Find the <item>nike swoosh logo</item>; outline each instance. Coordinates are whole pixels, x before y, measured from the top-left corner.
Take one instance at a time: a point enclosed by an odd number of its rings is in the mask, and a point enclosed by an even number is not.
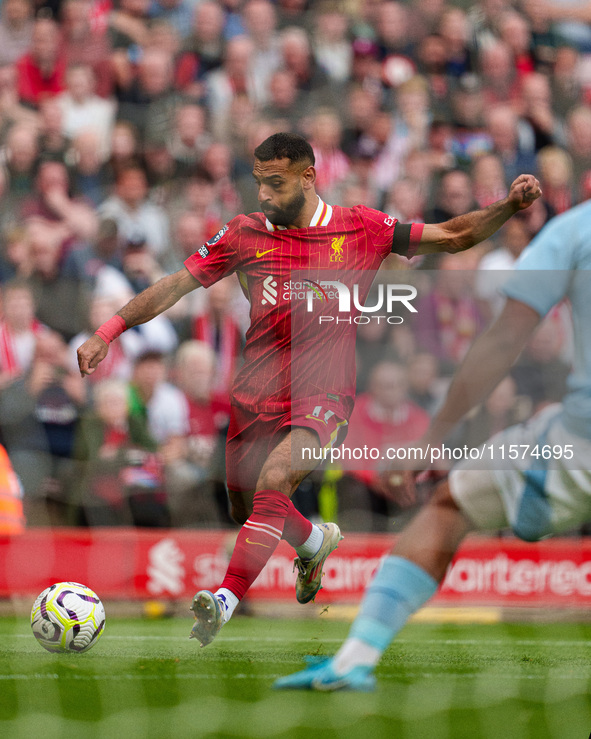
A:
[[[266,548],[271,548],[270,546],[262,544],[263,543],[257,542],[253,542],[248,538],[246,538],[246,543],[262,546]]]
[[[256,258],[259,258],[269,253],[274,251],[280,247],[276,247],[265,251],[261,251],[257,250],[256,253]]]

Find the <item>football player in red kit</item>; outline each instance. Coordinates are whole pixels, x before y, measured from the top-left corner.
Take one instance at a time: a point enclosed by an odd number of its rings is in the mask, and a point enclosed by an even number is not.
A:
[[[262,212],[237,216],[187,260],[181,270],[162,279],[134,298],[77,350],[81,374],[91,374],[108,352],[109,343],[124,330],[148,321],[170,307],[184,295],[199,286],[207,287],[235,271],[250,302],[250,321],[242,365],[232,388],[232,410],[227,442],[227,481],[233,517],[242,524],[225,577],[216,592],[198,591],[192,602],[195,619],[192,634],[204,646],[212,641],[271,556],[282,537],[297,550],[296,598],[303,603],[312,600],[320,588],[323,563],[342,537],[336,524],[312,524],[294,508],[290,497],[316,465],[322,449],[338,442],[354,403],[355,364],[344,359],[354,355],[354,324],[337,332],[338,344],[316,350],[312,380],[307,380],[309,364],[292,357],[293,336],[292,313],[296,308],[283,289],[295,273],[317,274],[325,269],[372,276],[391,251],[408,258],[416,254],[462,251],[493,235],[515,212],[529,206],[541,193],[538,181],[532,175],[522,175],[514,181],[506,198],[487,207],[439,224],[400,224],[395,218],[361,205],[349,209],[325,204],[315,192],[314,154],[309,142],[295,133],[276,133],[255,149],[254,173]],[[292,465],[292,459],[304,459],[303,450],[313,450],[306,464]],[[363,301],[371,283],[371,278],[359,293]],[[301,337],[304,345],[314,333]]]

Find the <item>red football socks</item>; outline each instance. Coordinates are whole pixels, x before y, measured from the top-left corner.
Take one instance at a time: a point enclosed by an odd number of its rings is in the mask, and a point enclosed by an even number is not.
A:
[[[289,500],[289,506],[283,531],[283,539],[287,541],[294,549],[300,546],[308,540],[313,528],[313,524],[296,509],[291,500]]]
[[[263,490],[255,493],[252,513],[240,530],[225,577],[220,587],[229,590],[241,599],[267,563],[282,537],[286,518],[289,510],[290,501],[285,494],[275,490]]]

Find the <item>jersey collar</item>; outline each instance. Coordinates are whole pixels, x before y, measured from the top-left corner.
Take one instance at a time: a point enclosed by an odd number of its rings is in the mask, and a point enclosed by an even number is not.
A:
[[[333,207],[327,204],[318,196],[318,205],[308,227],[326,227],[329,223],[332,217]],[[272,232],[280,230],[286,230],[286,227],[272,224],[266,217],[265,220],[266,229]]]

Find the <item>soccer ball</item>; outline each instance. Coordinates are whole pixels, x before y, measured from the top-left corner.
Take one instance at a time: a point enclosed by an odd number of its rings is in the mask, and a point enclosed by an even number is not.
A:
[[[31,614],[31,626],[35,637],[44,648],[51,652],[85,652],[97,642],[105,628],[105,613],[103,604],[95,593],[84,585],[73,582],[60,582],[45,589],[35,600]]]

